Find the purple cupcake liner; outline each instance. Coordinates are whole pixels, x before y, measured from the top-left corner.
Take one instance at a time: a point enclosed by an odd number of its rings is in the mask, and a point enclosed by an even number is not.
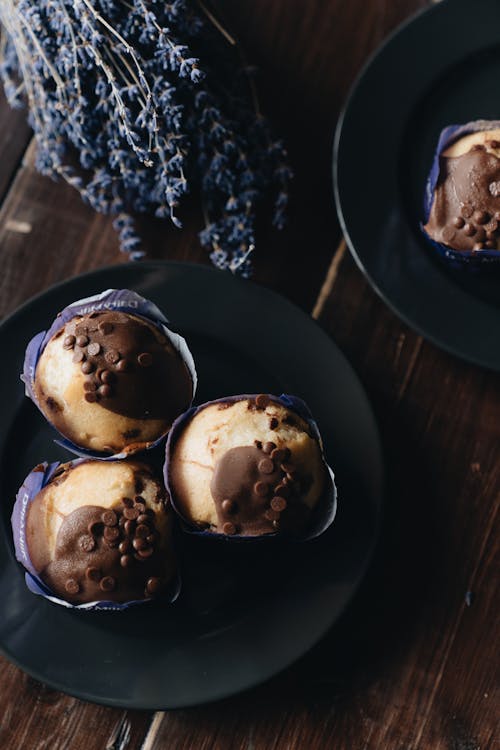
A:
[[[500,251],[487,249],[472,251],[456,251],[444,244],[437,242],[430,237],[425,230],[425,225],[428,221],[434,198],[434,193],[440,174],[440,162],[441,154],[450,146],[461,138],[470,134],[500,127],[500,121],[477,120],[461,125],[451,125],[445,128],[441,132],[426,185],[424,199],[424,219],[420,227],[426,239],[436,250],[441,257],[448,261],[450,265],[459,268],[466,265],[475,267],[479,266],[495,264],[500,262]]]
[[[222,397],[191,408],[177,418],[172,427],[167,439],[165,454],[164,472],[164,482],[174,510],[181,520],[181,527],[187,534],[231,542],[241,541],[246,542],[262,542],[266,540],[279,538],[296,541],[306,541],[314,539],[324,533],[333,523],[337,510],[337,492],[334,473],[331,467],[327,464],[323,454],[323,460],[330,477],[331,482],[318,504],[319,512],[313,512],[313,519],[308,530],[301,536],[284,535],[279,532],[256,536],[246,536],[235,534],[230,536],[223,534],[195,528],[192,522],[185,518],[176,505],[175,496],[169,481],[169,467],[172,451],[178,436],[185,424],[199,412],[210,405],[220,403],[234,403],[245,399],[254,398],[256,394],[242,394],[234,396]],[[305,402],[296,396],[285,394],[278,396],[266,394],[270,400],[293,411],[306,422],[323,451],[323,445],[318,426]]]
[[[190,373],[193,385],[193,399],[197,389],[197,375],[192,355],[184,338],[167,327],[168,321],[156,305],[130,290],[110,290],[79,300],[66,307],[59,313],[48,331],[41,331],[34,336],[27,346],[21,379],[25,385],[25,393],[41,411],[34,392],[34,384],[36,368],[40,357],[51,338],[72,319],[78,315],[84,315],[95,311],[114,310],[133,314],[155,325],[169,340],[184,361]],[[103,460],[123,459],[130,454],[126,451],[110,456],[104,453],[84,448],[75,444],[64,436],[55,440],[58,445],[83,458],[93,458]],[[167,432],[166,432],[144,450],[151,450],[163,441]],[[54,424],[44,415],[45,419],[61,434]]]
[[[153,599],[134,600],[124,603],[102,600],[76,605],[70,603],[56,595],[39,577],[29,556],[26,537],[26,520],[29,507],[39,493],[51,480],[62,464],[61,462],[50,463],[44,462],[33,469],[25,479],[17,494],[11,518],[15,556],[18,561],[25,569],[25,581],[28,589],[33,593],[41,596],[56,604],[63,606],[69,609],[92,611],[113,610],[122,611],[134,606],[151,603]],[[178,570],[175,579],[171,585],[168,600],[172,603],[178,598],[181,588],[181,579]],[[84,463],[86,459],[76,459],[68,463],[72,467]]]

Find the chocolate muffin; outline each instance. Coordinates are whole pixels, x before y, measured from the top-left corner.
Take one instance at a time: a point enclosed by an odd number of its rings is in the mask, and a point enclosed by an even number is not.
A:
[[[277,397],[262,394],[254,396],[239,396],[204,404],[178,420],[169,436],[165,473],[174,508],[187,523],[198,529],[229,536],[239,535],[252,537],[280,533],[300,535],[306,530],[313,514],[332,482],[323,457],[319,436],[309,421],[287,406]]]
[[[438,155],[439,163],[437,178],[431,188],[429,213],[423,228],[430,239],[454,251],[454,256],[494,255],[500,248],[500,123],[480,121],[457,129],[446,129]]]
[[[170,506],[166,505],[165,490],[146,465],[124,461],[83,460],[75,464],[62,464],[50,480],[29,504],[25,524],[25,537],[29,558],[39,578],[57,596],[73,604],[101,601],[126,602],[150,598],[166,590],[174,577],[176,568],[172,544],[172,516]]]
[[[145,448],[166,433],[177,416],[190,405],[193,394],[193,381],[189,370],[182,358],[162,329],[144,318],[123,311],[103,310],[73,317],[51,337],[38,359],[33,384],[33,393],[39,408],[58,431],[78,447],[110,454],[125,452],[129,454]]]

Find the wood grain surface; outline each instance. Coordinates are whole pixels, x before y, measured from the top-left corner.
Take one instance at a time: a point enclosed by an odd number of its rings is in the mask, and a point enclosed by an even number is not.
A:
[[[217,3],[251,59],[262,69],[259,85],[263,106],[287,141],[295,173],[290,226],[282,233],[262,229],[255,258],[256,278],[311,311],[352,362],[372,400],[382,434],[388,470],[387,508],[383,533],[375,562],[351,607],[323,641],[294,666],[261,687],[213,705],[163,713],[124,711],[87,704],[44,687],[0,657],[0,748],[30,750],[193,750],[324,750],[493,750],[500,747],[495,721],[499,710],[496,646],[495,578],[498,574],[498,501],[500,497],[500,377],[445,355],[404,326],[371,291],[346,251],[335,216],[331,184],[331,150],[334,125],[345,95],[362,64],[391,28],[427,2],[418,0],[221,0]],[[70,188],[38,176],[33,169],[33,149],[22,113],[10,111],[0,98],[0,315],[6,315],[31,295],[82,271],[122,261],[110,220],[91,211]],[[207,262],[195,236],[200,222],[194,206],[185,211],[187,228],[180,232],[159,221],[142,221],[149,256]]]

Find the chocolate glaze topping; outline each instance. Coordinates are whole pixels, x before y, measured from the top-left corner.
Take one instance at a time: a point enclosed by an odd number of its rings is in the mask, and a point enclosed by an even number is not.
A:
[[[307,524],[311,511],[303,502],[303,496],[311,484],[311,477],[300,476],[290,458],[290,450],[286,448],[278,449],[274,443],[255,441],[254,445],[233,448],[224,453],[215,466],[211,486],[211,492],[215,502],[218,518],[218,532],[230,535],[235,534],[253,536],[281,531],[293,533],[300,530]]]
[[[470,251],[485,249],[498,249],[500,236],[500,158],[479,143],[468,152],[458,157],[440,157],[440,173],[428,222],[424,228],[431,238],[458,251]],[[500,147],[499,142],[487,142],[491,148]]]
[[[160,543],[159,535],[155,525],[155,512],[146,507],[142,497],[138,496],[134,498],[123,498],[121,503],[111,509],[85,505],[75,510],[65,518],[58,532],[53,559],[47,560],[47,550],[45,541],[37,525],[39,509],[35,501],[30,508],[28,519],[28,535],[30,556],[41,578],[56,594],[75,604],[100,600],[107,600],[123,602],[151,597],[161,592],[171,580],[174,570]]]
[[[63,348],[72,354],[73,362],[77,363],[86,377],[83,387],[82,398],[91,403],[97,402],[105,409],[127,417],[139,419],[164,419],[171,422],[188,407],[192,397],[192,382],[190,374],[180,355],[166,338],[149,323],[135,316],[120,312],[104,311],[76,317],[67,324],[63,332]]]

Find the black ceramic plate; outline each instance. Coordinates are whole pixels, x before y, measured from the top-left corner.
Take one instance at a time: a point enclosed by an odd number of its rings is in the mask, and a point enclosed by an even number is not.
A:
[[[444,0],[401,27],[372,58],[354,86],[337,129],[334,162],[336,198],[342,226],[353,256],[375,289],[391,308],[412,327],[441,347],[457,355],[489,368],[500,369],[500,272],[490,269],[480,272],[451,270],[438,259],[419,231],[425,184],[440,131],[446,125],[480,119],[500,119],[500,3],[496,0]]]
[[[337,619],[358,585],[368,563],[376,536],[382,489],[381,451],[373,415],[363,390],[351,368],[332,342],[308,316],[274,293],[207,268],[191,265],[143,262],[99,270],[60,284],[28,302],[0,326],[0,350],[9,354],[0,371],[2,402],[0,438],[2,521],[0,528],[0,646],[6,656],[32,675],[54,687],[87,700],[134,708],[176,708],[224,697],[268,679],[310,648]],[[173,326],[187,336],[199,373],[198,403],[225,394],[268,391],[293,393],[306,399],[317,418],[324,438],[328,458],[336,471],[339,495],[338,516],[333,526],[322,538],[298,547],[221,543],[184,536],[179,543],[185,588],[175,605],[153,603],[116,613],[70,611],[29,593],[12,551],[9,522],[15,492],[27,472],[41,460],[67,457],[52,441],[54,433],[24,394],[19,378],[26,341],[49,322],[67,303],[111,287],[133,289],[157,303],[166,312]]]

